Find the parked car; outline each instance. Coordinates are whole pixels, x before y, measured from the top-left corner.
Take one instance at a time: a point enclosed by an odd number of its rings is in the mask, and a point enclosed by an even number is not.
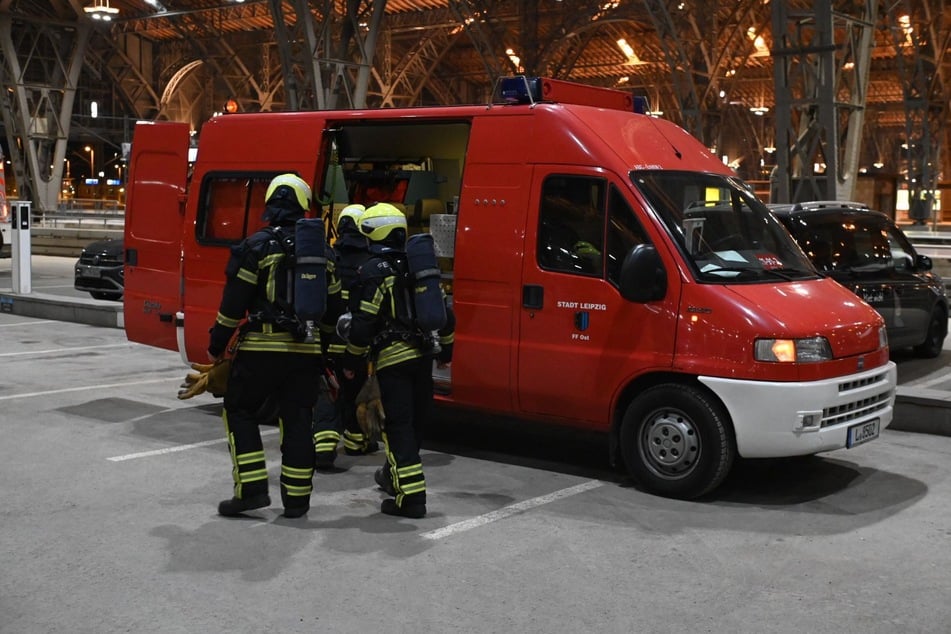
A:
[[[122,238],[116,238],[96,241],[83,248],[80,257],[75,266],[75,277],[74,286],[77,290],[89,292],[93,298],[107,300],[121,300],[124,292],[124,246]]]
[[[888,216],[861,203],[836,201],[818,201],[805,203],[768,205],[772,212],[787,228],[819,271],[847,287],[878,311],[883,316],[891,349],[912,348],[920,357],[933,358],[940,354],[947,333],[949,308],[945,286],[940,276],[933,272],[931,259],[916,252],[909,240]]]

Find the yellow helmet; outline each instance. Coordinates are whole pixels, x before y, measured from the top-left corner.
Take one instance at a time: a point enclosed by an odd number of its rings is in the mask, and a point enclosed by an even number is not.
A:
[[[335,226],[339,230],[345,218],[349,218],[352,223],[354,228],[359,228],[360,220],[366,209],[364,205],[360,204],[350,204],[343,208],[339,213]]]
[[[406,216],[398,209],[389,203],[378,203],[365,210],[359,222],[359,230],[370,240],[374,242],[380,242],[388,238],[394,230],[401,229],[405,240],[407,225]]]
[[[266,191],[265,198],[265,203],[270,203],[273,198],[287,198],[292,195],[300,207],[305,211],[309,210],[312,195],[310,187],[305,181],[295,174],[291,173],[284,173],[272,179]]]

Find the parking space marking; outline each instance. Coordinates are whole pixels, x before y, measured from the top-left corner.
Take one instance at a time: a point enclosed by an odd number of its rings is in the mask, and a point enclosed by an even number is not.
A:
[[[928,388],[949,381],[951,378],[951,373],[942,370],[941,373],[929,379],[927,379],[917,383],[913,382],[908,384],[907,387],[922,388]]]
[[[119,344],[105,344],[93,346],[73,347],[64,347],[51,349],[0,353],[0,357],[6,357],[30,355],[53,353],[70,352],[88,350],[96,350],[108,348],[125,347],[130,347],[130,343],[127,342]]]
[[[524,511],[555,501],[603,486],[606,482],[598,480],[591,480],[586,482],[541,496],[513,504],[491,512],[466,520],[445,526],[441,528],[419,534],[425,539],[436,540],[479,527]]]
[[[32,320],[34,321],[21,322],[17,322],[5,324],[0,324],[0,328],[17,326],[36,325],[54,323],[61,323],[54,320]]]
[[[198,442],[184,445],[179,445],[156,450],[153,450],[118,456],[108,457],[107,460],[117,462],[163,455],[227,442],[227,437],[223,438]],[[262,437],[279,433],[279,429],[261,430]]]
[[[181,379],[167,378],[146,380],[121,383],[104,384],[74,387],[18,394],[0,396],[0,401],[12,400],[22,398],[27,398],[74,392],[115,388],[158,383]]]

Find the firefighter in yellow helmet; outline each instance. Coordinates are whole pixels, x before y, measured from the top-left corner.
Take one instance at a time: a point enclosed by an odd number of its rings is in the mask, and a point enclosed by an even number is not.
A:
[[[336,399],[330,398],[330,385],[324,385],[315,407],[314,438],[316,457],[316,469],[321,470],[332,470],[337,456],[337,448],[342,432],[344,451],[347,455],[356,456],[374,453],[380,446],[361,429],[356,417],[356,396],[368,376],[366,367],[358,368],[353,378],[348,378],[338,371],[341,358],[345,351],[346,341],[334,333],[327,349],[328,363],[334,366],[335,378],[339,383]],[[349,306],[350,290],[357,284],[359,267],[370,258],[368,239],[360,232],[358,224],[366,208],[361,204],[350,204],[341,210],[335,223],[336,239],[333,244],[336,272],[341,282],[343,299],[348,303],[348,310],[357,310],[360,304]]]
[[[352,317],[344,361],[345,373],[350,376],[371,361],[378,381],[385,420],[383,434],[387,463],[375,476],[377,482],[392,498],[382,500],[381,511],[386,514],[421,519],[426,513],[426,487],[420,455],[421,432],[431,414],[433,395],[432,365],[434,356],[439,364],[447,364],[451,360],[454,322],[449,310],[445,327],[438,333],[439,347],[438,355],[429,334],[420,332],[407,316],[412,314],[405,285],[408,268],[405,249],[407,226],[406,217],[389,203],[379,203],[367,209],[360,219],[359,228],[368,239],[371,259],[360,267],[358,298],[351,295],[351,306],[358,302]]]
[[[302,517],[309,509],[314,463],[314,447],[310,431],[317,383],[323,372],[320,332],[331,333],[341,309],[340,287],[330,263],[326,263],[326,285],[321,284],[320,291],[326,294],[326,309],[317,334],[305,330],[288,295],[294,281],[291,259],[296,231],[297,221],[304,218],[311,206],[311,191],[307,183],[294,173],[275,176],[266,191],[263,219],[269,224],[234,247],[225,271],[226,281],[217,317],[210,332],[209,357],[221,360],[236,330],[240,331],[224,398],[224,419],[230,447],[234,484],[233,497],[219,503],[218,512],[224,516],[235,516],[249,510],[269,506],[268,477],[259,425],[271,421],[276,412],[281,430],[282,461],[280,487],[285,517]],[[322,230],[317,249],[325,248]]]

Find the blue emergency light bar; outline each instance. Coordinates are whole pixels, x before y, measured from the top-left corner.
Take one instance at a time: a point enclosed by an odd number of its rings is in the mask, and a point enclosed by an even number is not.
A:
[[[542,102],[550,102],[581,105],[635,112],[646,113],[648,109],[646,99],[634,96],[623,91],[540,77],[512,76],[501,78],[497,81],[494,93],[493,103],[512,104],[527,104],[532,105]]]

